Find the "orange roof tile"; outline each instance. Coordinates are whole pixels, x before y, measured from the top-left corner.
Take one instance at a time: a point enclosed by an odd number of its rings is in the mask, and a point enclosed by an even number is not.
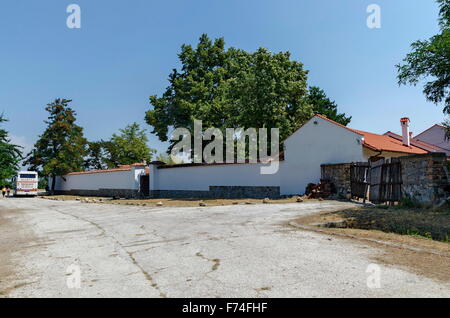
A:
[[[422,149],[427,150],[426,148],[428,148],[438,151],[436,150],[443,149],[434,145],[427,143],[423,141],[417,140],[415,138],[411,138],[411,143],[414,143],[414,146],[416,146]],[[386,135],[390,134],[393,138],[398,140],[402,140],[402,136],[390,131],[389,131],[384,134],[385,135]]]
[[[364,141],[363,145],[373,150],[380,151],[385,151],[406,153],[417,154],[424,154],[430,152],[415,146],[405,146],[402,141],[396,139],[385,135],[381,135],[367,132],[359,130],[353,130],[359,133],[364,136]]]
[[[66,174],[67,176],[74,175],[90,174],[103,173],[115,172],[130,171],[132,167],[139,166],[144,166],[147,164],[143,163],[133,163],[135,164],[127,165],[119,165],[119,167],[117,168],[106,169],[96,170],[83,171],[77,172],[73,172]]]

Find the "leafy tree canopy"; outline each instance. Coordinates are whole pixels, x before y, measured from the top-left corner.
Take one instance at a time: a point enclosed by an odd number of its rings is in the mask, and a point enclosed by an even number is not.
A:
[[[328,118],[333,120],[345,126],[346,126],[350,123],[352,116],[347,117],[345,113],[338,113],[337,104],[326,96],[325,92],[320,88],[315,86],[311,86],[308,93],[307,99],[307,103],[313,107],[313,112],[318,113],[324,115]]]
[[[313,87],[308,93],[307,82],[307,71],[303,69],[303,64],[291,59],[289,52],[272,53],[262,47],[252,53],[236,48],[225,49],[225,43],[223,38],[212,40],[204,33],[200,38],[196,48],[189,45],[183,45],[178,56],[181,63],[181,70],[174,69],[169,76],[169,85],[161,97],[154,95],[149,98],[153,109],[146,112],[146,122],[153,127],[152,133],[156,134],[161,141],[168,141],[170,129],[182,127],[187,128],[193,133],[193,120],[202,120],[204,128],[214,127],[223,130],[227,128],[280,128],[280,139],[284,140],[317,112],[346,125],[351,118],[337,112],[337,105],[326,97],[324,91]],[[170,141],[169,152],[173,146],[178,141]]]
[[[288,52],[273,54],[262,47],[253,53],[234,48],[225,49],[223,37],[212,41],[203,33],[196,48],[189,45],[183,45],[179,54],[181,70],[174,69],[169,76],[169,86],[161,97],[155,95],[150,97],[150,102],[153,108],[146,113],[146,120],[160,140],[167,142],[170,128],[185,127],[193,131],[193,119],[203,120],[203,127],[215,127],[220,129],[242,127],[268,128],[279,127],[282,140],[289,135],[313,115],[313,108],[306,103],[307,89],[307,73],[301,63],[291,60]],[[172,141],[170,149],[176,141]]]
[[[110,140],[104,141],[90,142],[88,148],[88,155],[85,162],[85,167],[88,169],[97,169],[114,168],[120,165],[126,165],[141,162],[150,162],[153,155],[156,151],[147,145],[148,140],[145,129],[142,129],[138,123],[134,123],[120,130],[120,134],[113,134]]]
[[[174,160],[173,160],[172,156],[171,156],[167,154],[161,153],[156,158],[157,161],[159,161],[163,162],[168,165],[172,165],[178,163]]]
[[[71,100],[63,99],[55,99],[52,103],[48,104],[45,109],[49,114],[48,120],[45,121],[47,127],[43,134],[40,135],[32,150],[28,155],[25,164],[30,165],[30,169],[39,171],[44,176],[52,176],[63,175],[71,172],[83,170],[84,162],[84,157],[86,153],[86,140],[83,135],[83,129],[79,126],[75,124],[76,118],[76,112],[68,106]],[[51,188],[54,192],[54,181]]]
[[[19,169],[19,164],[22,159],[22,154],[21,149],[22,147],[12,144],[8,136],[8,132],[4,129],[0,127],[0,185],[6,185],[10,184],[11,178],[15,176]],[[1,124],[7,121],[1,113],[0,116],[0,124]]]
[[[437,0],[440,8],[439,17],[440,33],[427,40],[420,40],[411,44],[412,50],[405,58],[402,64],[397,65],[398,75],[398,81],[400,85],[411,84],[415,86],[422,80],[426,80],[423,91],[427,99],[435,104],[444,103],[443,110],[447,115],[450,114],[450,0]]]
[[[108,156],[107,147],[108,142],[101,140],[100,141],[88,142],[87,149],[87,154],[84,165],[86,170],[100,170],[109,168],[107,160]]]

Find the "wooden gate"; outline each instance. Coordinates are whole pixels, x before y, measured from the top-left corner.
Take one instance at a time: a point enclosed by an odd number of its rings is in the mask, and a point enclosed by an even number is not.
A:
[[[402,182],[401,167],[401,162],[397,159],[393,158],[390,162],[385,162],[384,159],[368,163],[366,162],[356,163],[351,166],[350,173],[350,178],[351,194],[352,198],[361,198],[365,201],[368,195],[370,201],[377,204],[387,202],[392,203],[400,201],[402,196],[401,189]]]
[[[397,159],[393,159],[390,163],[383,164],[382,172],[381,177],[380,197],[379,201],[392,203],[400,201],[402,196],[401,191],[402,180],[401,169],[401,162]]]
[[[393,158],[391,162],[385,162],[382,160],[372,163],[370,169],[370,193],[369,198],[372,203],[381,203],[388,202],[392,204],[401,200],[401,186],[402,182],[401,167],[401,162],[397,159]]]
[[[369,185],[368,180],[369,174],[369,170],[370,166],[368,162],[360,162],[358,163],[354,163],[350,168],[350,174],[351,196],[353,198],[363,198],[364,202],[365,202]]]
[[[382,178],[381,178],[383,173],[384,159],[373,162],[370,162],[369,179],[370,186],[369,193],[369,200],[373,203],[381,203],[380,199]]]

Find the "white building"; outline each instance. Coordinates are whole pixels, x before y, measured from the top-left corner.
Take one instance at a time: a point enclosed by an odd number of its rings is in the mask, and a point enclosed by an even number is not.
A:
[[[168,197],[274,197],[281,195],[303,194],[308,183],[318,183],[321,175],[321,164],[352,162],[357,162],[404,156],[410,154],[417,154],[428,153],[426,149],[410,144],[409,125],[409,119],[402,119],[403,138],[399,140],[390,136],[375,134],[349,128],[320,115],[316,115],[285,140],[284,159],[279,162],[279,171],[274,174],[261,174],[260,168],[269,164],[201,164],[161,165],[157,163],[150,165],[150,191],[153,196]]]
[[[410,139],[408,118],[401,118],[402,136],[389,132],[383,135],[352,129],[335,122],[321,115],[316,115],[284,141],[284,158],[277,162],[279,166],[275,174],[261,174],[261,168],[275,163],[195,164],[165,165],[159,162],[151,163],[148,168],[149,178],[149,189],[140,189],[140,176],[146,174],[146,167],[142,164],[136,164],[115,169],[80,172],[75,172],[57,178],[56,189],[59,193],[111,196],[115,195],[128,196],[135,196],[139,191],[148,193],[154,197],[277,197],[281,195],[290,195],[303,194],[308,183],[319,183],[321,172],[321,164],[357,162],[404,156],[410,154],[423,154],[431,150]]]
[[[413,136],[413,140],[419,143],[426,145],[431,145],[433,149],[432,152],[444,152],[450,158],[450,140],[446,136],[446,127],[436,124],[419,134],[414,137]]]
[[[146,174],[146,165],[142,163],[138,163],[131,165],[123,165],[118,168],[101,170],[97,170],[78,172],[74,172],[56,178],[55,190],[61,194],[68,194],[94,196],[112,196],[133,197],[137,195],[140,190],[140,176]],[[51,178],[48,183],[51,184]]]

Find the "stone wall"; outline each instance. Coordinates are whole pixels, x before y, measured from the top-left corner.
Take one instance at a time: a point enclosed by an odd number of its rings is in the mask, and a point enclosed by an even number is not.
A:
[[[450,196],[450,188],[447,167],[447,156],[443,153],[431,153],[427,154],[413,155],[399,157],[402,169],[402,197],[411,199],[414,202],[427,206],[438,204]],[[350,191],[350,169],[351,163],[342,163],[340,164],[327,164],[321,165],[321,179],[330,181],[336,186],[338,197],[345,197]]]
[[[67,195],[88,196],[109,197],[113,197],[115,196],[123,198],[138,198],[141,196],[137,190],[125,189],[107,189],[91,190],[73,189],[71,190],[59,190],[55,191],[55,194],[62,195]]]
[[[447,166],[447,157],[445,153],[429,153],[431,154],[416,155],[401,157],[400,159],[402,167],[402,195],[424,205],[431,205],[438,204],[449,196],[449,184]]]
[[[231,198],[235,199],[242,198],[268,198],[275,199],[280,197],[280,187],[276,186],[210,186],[208,191],[186,190],[151,190],[150,196],[154,198]]]
[[[334,184],[336,189],[336,193],[339,198],[346,198],[351,189],[350,184],[350,169],[351,163],[341,163],[337,164],[325,164],[321,165],[321,180],[329,181]]]

